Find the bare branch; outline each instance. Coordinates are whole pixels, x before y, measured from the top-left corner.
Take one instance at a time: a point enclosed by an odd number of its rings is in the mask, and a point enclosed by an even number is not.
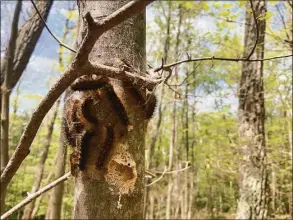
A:
[[[190,168],[191,166],[190,167],[190,163],[191,162],[187,161],[185,167],[181,169],[173,170],[169,171],[165,171],[161,172],[162,171],[150,171],[150,172],[158,174],[164,174],[162,173],[167,174],[171,174],[181,172],[186,170]]]
[[[183,60],[169,64],[165,65],[156,68],[155,67],[153,71],[156,72],[163,70],[168,69],[177,65],[179,65],[183,63],[194,62],[198,61],[202,61],[217,60],[224,61],[243,62],[253,62],[266,61],[278,59],[283,58],[293,57],[293,54],[291,54],[289,55],[278,56],[261,59],[255,59],[251,60],[246,58],[228,58],[218,57],[210,56],[212,57],[207,57],[188,59]]]
[[[187,160],[185,167],[181,169],[169,171],[167,171],[167,169],[166,165],[163,172],[159,171],[149,171],[147,172],[152,174],[154,173],[161,174],[161,176],[149,184],[145,185],[148,187],[156,183],[162,179],[165,174],[171,174],[181,172],[186,170],[190,168],[191,167],[189,162]]]
[[[134,0],[130,2],[123,6],[119,9],[104,19],[103,18],[102,22],[96,22],[95,24],[97,32],[101,32],[103,33],[117,25],[121,23],[121,21],[127,20],[130,16],[128,15],[133,15],[141,11],[146,8],[147,5],[154,1],[155,0]]]
[[[105,75],[105,76],[117,79],[126,80],[145,88],[151,89],[152,91],[155,86],[163,81],[162,79],[157,79],[146,77],[139,75],[139,73],[134,73],[126,71],[123,69],[105,65],[98,63],[93,63],[89,61],[89,65],[87,67],[88,74],[92,74],[101,75]]]
[[[35,193],[31,194],[25,199],[12,208],[0,217],[2,218],[0,219],[5,219],[12,215],[14,213],[18,210],[22,208],[24,206],[44,193],[49,190],[61,183],[67,180],[71,175],[70,171],[69,173],[67,173],[58,179],[44,187]]]
[[[27,125],[16,149],[9,161],[1,176],[1,192],[5,189],[18,169],[22,162],[30,152],[29,148],[45,116],[55,102],[60,96],[70,85],[78,76],[77,72],[73,68],[69,68],[63,75],[57,83],[52,87],[48,93],[43,99],[32,115],[32,116]]]
[[[46,28],[52,37],[62,46],[66,48],[72,52],[76,53],[77,51],[68,46],[60,41],[51,31],[47,24],[46,23],[46,22],[39,11],[35,4],[33,0],[31,0],[31,2],[33,5],[37,13],[43,22]]]
[[[149,170],[145,170],[145,173],[150,175],[151,177],[155,177],[157,176],[150,171]]]
[[[148,187],[156,183],[161,180],[166,172],[167,168],[166,165],[164,169],[164,170],[161,176],[149,184],[146,185],[146,187]]]

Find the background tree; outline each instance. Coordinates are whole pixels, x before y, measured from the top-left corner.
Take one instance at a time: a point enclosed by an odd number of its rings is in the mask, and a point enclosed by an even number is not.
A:
[[[13,17],[11,28],[11,35],[7,51],[8,51],[6,57],[7,63],[7,67],[4,76],[4,85],[1,89],[1,95],[2,99],[1,106],[1,143],[1,173],[7,164],[9,159],[8,150],[8,142],[9,120],[9,98],[10,90],[9,92],[10,86],[10,78],[12,70],[12,66],[13,62],[16,43],[17,32],[19,16],[20,15],[21,7],[22,2],[20,0],[16,5]],[[5,207],[5,197],[6,191],[1,194],[1,207],[0,213],[3,214]]]
[[[237,219],[266,219],[268,214],[269,186],[269,176],[266,145],[265,140],[265,129],[264,125],[265,121],[264,93],[263,80],[263,62],[255,62],[253,63],[243,62],[241,80],[239,87],[239,131],[241,148],[240,151],[244,154],[240,166],[240,198],[238,203],[237,214]],[[261,1],[255,2],[249,1],[247,5],[244,48],[244,57],[256,59],[264,59],[265,30],[266,24],[264,19],[259,19],[265,16],[266,10],[266,1]]]
[[[30,13],[29,20],[24,23],[18,31],[18,22],[21,9],[22,1],[19,1],[15,10],[15,15],[12,24],[13,27],[11,33],[8,47],[7,48],[6,53],[1,63],[1,110],[1,174],[9,159],[9,153],[8,144],[9,132],[8,134],[9,126],[9,99],[11,91],[19,80],[29,61],[31,55],[35,47],[40,36],[44,26],[43,22],[39,16],[33,8]],[[47,19],[49,12],[53,2],[51,0],[46,2],[39,2],[37,6],[40,8],[40,12],[44,19]],[[5,198],[5,192],[1,196],[1,214],[4,210]]]

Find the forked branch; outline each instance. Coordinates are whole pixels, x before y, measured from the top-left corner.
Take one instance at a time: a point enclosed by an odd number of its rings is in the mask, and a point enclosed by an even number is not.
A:
[[[41,102],[34,112],[23,133],[16,149],[1,176],[1,193],[6,189],[11,180],[30,151],[30,147],[40,126],[42,121],[50,109],[63,92],[79,77],[86,74],[90,74],[93,70],[88,60],[88,56],[98,38],[105,32],[115,26],[143,10],[152,0],[148,1],[144,0],[132,1],[110,15],[100,22],[95,22],[88,13],[85,18],[88,24],[87,33],[72,63],[67,70],[55,84]],[[101,67],[100,65],[99,73],[106,75],[110,72],[107,66]],[[124,73],[126,79],[136,83],[138,77],[134,76],[130,80],[131,74]],[[126,72],[117,68],[114,72],[124,72]]]
[[[253,62],[266,61],[284,58],[292,57],[293,55],[293,54],[288,54],[290,55],[286,55],[270,57],[262,59],[257,59],[239,58],[234,58],[216,57],[212,56],[210,57],[194,58],[190,58],[172,63],[164,65],[158,67],[153,69],[154,72],[158,72],[162,70],[169,70],[170,68],[184,63],[202,61],[211,61],[216,60],[223,61],[242,62]]]
[[[31,2],[37,13],[40,18],[44,24],[44,26],[45,26],[47,30],[54,39],[62,46],[66,48],[72,52],[76,53],[76,50],[73,49],[60,41],[52,32],[48,26],[45,20],[39,11],[33,0],[31,0]]]

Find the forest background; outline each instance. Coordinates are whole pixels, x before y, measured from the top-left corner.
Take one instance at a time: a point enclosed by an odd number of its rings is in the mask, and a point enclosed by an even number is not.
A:
[[[168,85],[157,87],[158,104],[155,115],[148,126],[148,134],[146,142],[146,167],[154,173],[163,172],[166,167],[170,170],[183,170],[178,172],[166,173],[158,182],[146,187],[146,218],[228,218],[235,218],[239,189],[238,185],[239,175],[238,171],[241,154],[238,149],[238,122],[237,118],[238,102],[237,92],[241,73],[241,63],[214,60],[183,64],[174,69],[176,76],[171,78]],[[245,1],[234,2],[228,1],[201,1],[171,2],[158,1],[147,7],[147,63],[152,66],[160,65],[162,56],[170,63],[189,56],[196,57],[218,56],[223,57],[242,57],[245,19]],[[270,165],[271,217],[286,219],[292,215],[292,57],[264,62],[264,76],[266,119],[265,123],[268,159]],[[11,94],[9,138],[10,156],[14,150],[33,110],[70,61],[71,52],[62,47],[44,29],[25,72]],[[46,140],[49,126],[53,123],[54,127],[44,170],[42,186],[53,180],[60,133],[63,102],[61,97],[56,119],[54,107],[44,121],[33,144],[31,152],[8,188],[9,193],[6,199],[7,206],[12,207],[27,196],[34,183],[34,178]],[[266,16],[265,56],[270,57],[290,54],[293,48],[284,39],[292,40],[292,10],[286,2],[278,1],[269,1]],[[53,33],[69,45],[74,45],[75,41],[78,13],[75,2],[63,1],[55,1],[50,12],[47,23]],[[1,1],[1,59],[9,40],[10,27],[15,6],[15,1]],[[73,179],[69,179],[65,184],[62,207],[62,218],[66,219],[71,217],[73,204]],[[33,214],[37,218],[43,218],[47,214],[50,191],[37,200]],[[31,3],[24,0],[21,12],[19,26],[27,20]],[[14,216],[20,219],[23,213],[22,208]]]

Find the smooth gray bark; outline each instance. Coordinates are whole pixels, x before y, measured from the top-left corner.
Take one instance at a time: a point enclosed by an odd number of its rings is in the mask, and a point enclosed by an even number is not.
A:
[[[139,114],[138,109],[133,107],[127,97],[123,86],[120,81],[111,81],[117,94],[126,108],[133,127],[127,134],[120,139],[126,138],[124,143],[119,139],[115,139],[115,146],[121,144],[126,152],[121,152],[130,156],[132,163],[136,165],[131,168],[132,176],[136,171],[137,175],[133,190],[126,191],[107,179],[105,176],[112,174],[110,169],[106,172],[104,178],[100,179],[97,175],[97,171],[89,169],[91,161],[86,161],[86,170],[78,172],[75,182],[75,200],[73,218],[80,219],[143,219],[143,211],[144,173],[144,148],[146,124]],[[90,55],[90,60],[103,63],[113,63],[115,58],[123,59],[131,66],[141,71],[145,71],[145,11],[129,19],[102,35],[96,43]],[[123,0],[115,1],[87,1],[83,0],[78,2],[80,15],[80,30],[78,36],[78,46],[81,42],[86,29],[83,18],[88,11],[95,20],[99,20],[110,14],[128,2]],[[96,149],[92,142],[88,149],[89,155],[96,155]],[[121,175],[124,175],[123,171],[129,169],[118,163],[116,165],[121,168]],[[114,130],[114,138],[118,137]],[[115,156],[119,157],[119,154]]]

